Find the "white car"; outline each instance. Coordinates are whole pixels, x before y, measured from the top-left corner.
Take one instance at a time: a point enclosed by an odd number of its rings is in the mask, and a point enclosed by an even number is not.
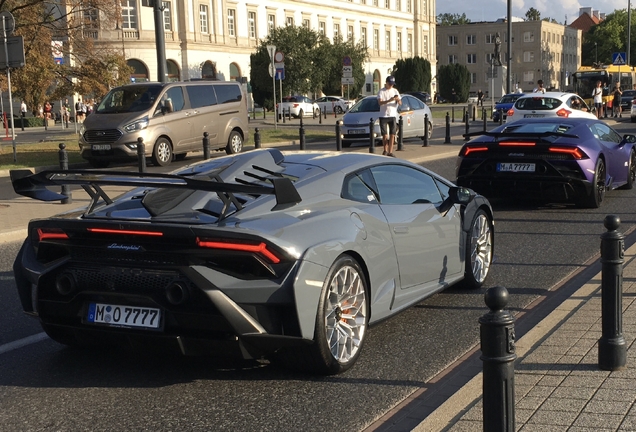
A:
[[[287,96],[282,98],[282,103],[277,104],[277,112],[286,115],[291,112],[291,116],[299,118],[307,115],[314,116],[320,115],[320,109],[318,105],[312,102],[312,100],[307,97],[297,95],[299,96]]]
[[[327,113],[333,113],[342,114],[349,108],[353,105],[353,102],[338,96],[324,96],[313,101],[320,107],[321,112],[325,113],[325,108]]]
[[[547,92],[545,93],[530,93],[516,100],[513,106],[508,111],[506,115],[506,123],[525,118],[572,117],[597,119],[596,115],[583,99],[576,94],[572,93],[554,92]]]

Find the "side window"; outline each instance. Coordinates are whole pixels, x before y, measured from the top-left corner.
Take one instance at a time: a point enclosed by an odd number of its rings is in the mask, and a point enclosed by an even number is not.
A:
[[[595,123],[592,127],[596,129],[593,132],[597,138],[603,141],[608,142],[614,142],[618,144],[621,140],[619,135],[615,132],[608,126],[602,123]]]
[[[411,98],[406,96],[402,96],[402,101],[401,105],[398,106],[398,111],[400,112],[404,112],[412,110],[413,108],[411,105]]]
[[[157,106],[159,111],[163,105],[167,112],[175,112],[183,110],[185,105],[185,101],[182,86],[174,87],[167,90],[162,97],[159,105]]]
[[[343,185],[342,196],[343,198],[363,203],[376,203],[376,198],[374,192],[366,185],[370,182],[367,179],[366,184],[362,177],[368,177],[369,175],[367,171],[362,173],[357,173],[346,178]]]
[[[421,171],[408,167],[400,165],[387,165],[383,166],[378,166],[371,169],[379,194],[379,199],[382,204],[395,204],[399,205],[429,203],[438,204],[442,202],[443,198],[433,177]]]
[[[221,104],[233,102],[237,102],[242,100],[242,94],[239,85],[215,85],[214,88],[215,89],[218,103]]]
[[[208,106],[217,105],[216,94],[212,85],[205,85],[201,86],[197,85],[198,86],[186,86],[191,108],[198,108]]]

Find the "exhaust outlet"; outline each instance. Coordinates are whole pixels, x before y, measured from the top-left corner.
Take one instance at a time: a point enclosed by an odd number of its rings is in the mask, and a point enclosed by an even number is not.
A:
[[[181,305],[185,303],[189,300],[189,290],[186,283],[182,281],[177,281],[170,284],[166,289],[166,297],[169,303],[176,305]]]
[[[77,286],[74,276],[68,272],[64,272],[57,276],[56,280],[55,285],[57,292],[61,295],[66,296],[72,293],[76,290]]]

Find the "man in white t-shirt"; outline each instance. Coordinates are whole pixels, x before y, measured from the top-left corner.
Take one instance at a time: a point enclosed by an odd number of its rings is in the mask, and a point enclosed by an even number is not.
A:
[[[383,143],[383,155],[385,155],[393,157],[393,147],[395,142],[396,124],[396,119],[398,115],[398,106],[401,105],[401,98],[398,90],[394,88],[395,80],[394,76],[387,76],[385,87],[380,90],[377,96],[380,107],[380,111],[379,120]]]

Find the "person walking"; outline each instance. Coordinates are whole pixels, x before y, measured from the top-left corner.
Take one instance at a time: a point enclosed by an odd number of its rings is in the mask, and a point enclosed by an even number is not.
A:
[[[546,92],[546,91],[543,85],[543,81],[541,79],[537,81],[538,87],[534,89],[533,93],[540,93],[545,94]]]
[[[613,111],[613,116],[615,119],[618,115],[618,117],[622,117],[622,110],[621,103],[622,93],[623,93],[620,87],[620,82],[616,82],[616,84],[613,93],[613,99],[612,103]]]
[[[398,106],[401,105],[401,98],[398,90],[394,88],[395,80],[394,76],[388,76],[384,87],[379,92],[377,97],[380,107],[379,121],[383,144],[383,155],[394,157],[393,153],[393,149],[395,141],[396,127],[396,119],[398,115]]]
[[[479,106],[483,107],[484,98],[484,94],[480,88],[477,93],[477,106]]]
[[[593,100],[596,111],[597,118],[599,119],[602,117],[603,101],[602,97],[603,95],[602,84],[600,80],[596,82],[596,86],[592,92]]]

